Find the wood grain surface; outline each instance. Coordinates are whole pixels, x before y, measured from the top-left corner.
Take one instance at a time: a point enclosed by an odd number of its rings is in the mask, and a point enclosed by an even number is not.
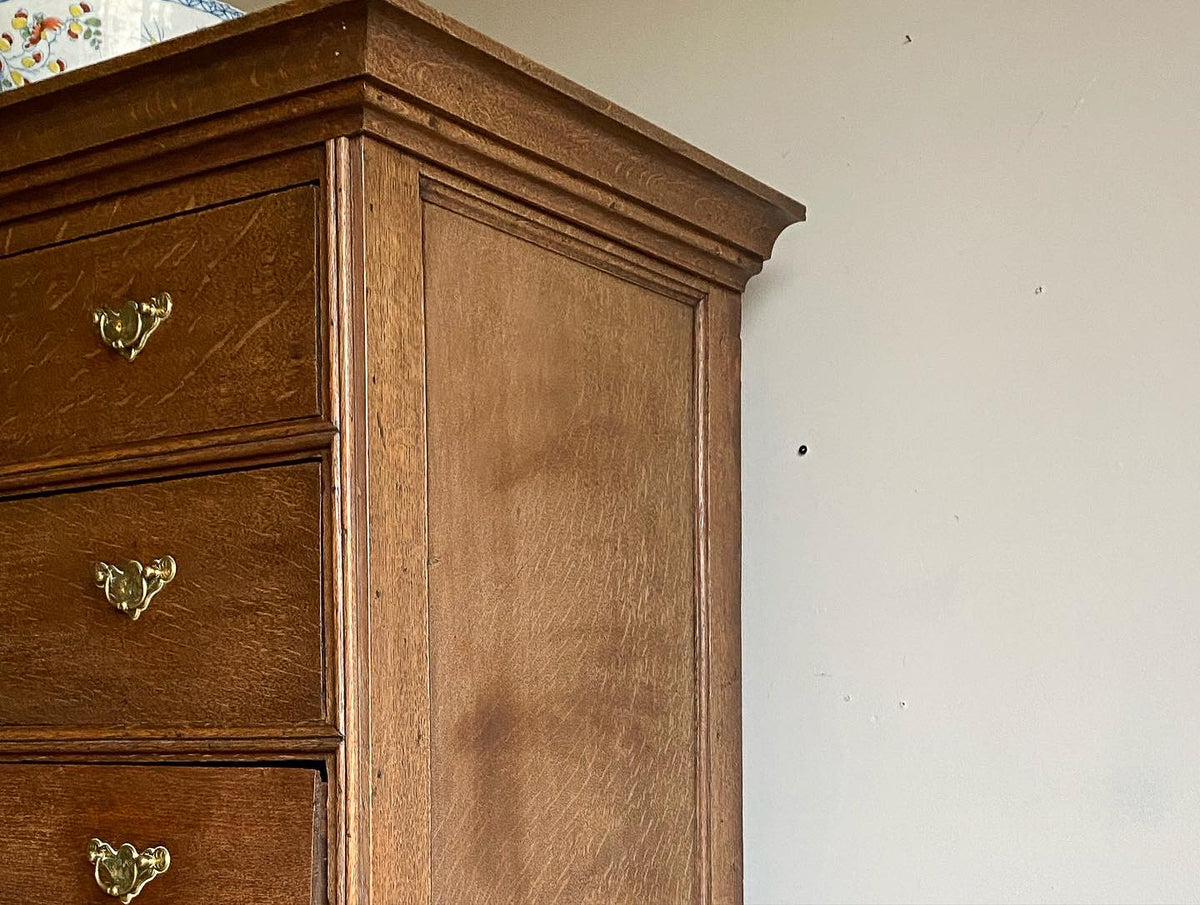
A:
[[[0,768],[0,811],[5,817],[0,839],[0,894],[6,901],[43,905],[112,905],[117,901],[100,890],[87,857],[88,841],[95,836],[115,847],[128,842],[139,850],[164,844],[171,854],[170,868],[146,886],[137,901],[175,905],[212,905],[216,903],[287,905],[323,902],[324,864],[320,863],[321,807],[325,787],[318,770],[301,768],[50,765],[9,765]]]
[[[93,727],[96,733],[180,727],[240,728],[317,723],[323,720],[321,466],[309,463],[0,502],[0,573],[9,589],[0,616],[0,726],[7,734],[44,727]],[[136,622],[112,608],[92,581],[94,562],[148,561],[166,553],[177,559],[178,573]]]
[[[316,283],[316,198],[312,187],[301,187],[0,260],[0,465],[104,449],[115,444],[300,418],[319,412]],[[103,345],[90,315],[96,306],[119,307],[126,299],[144,300],[169,291],[175,307],[133,363]]]
[[[308,147],[280,154],[257,158],[222,167],[216,148],[200,162],[187,155],[170,155],[149,171],[115,166],[81,183],[70,181],[45,193],[22,197],[29,211],[24,217],[13,217],[11,208],[0,213],[0,258],[153,221],[306,184],[316,185],[323,175],[324,155],[320,148]]]
[[[696,890],[695,434],[694,309],[455,213],[425,205],[426,324],[428,348],[431,720],[433,901],[447,905],[562,903],[692,903]]]
[[[370,667],[369,767],[366,779],[372,788],[370,882],[376,902],[411,902],[427,896],[430,881],[429,696],[427,584],[426,415],[424,385],[425,356],[419,175],[416,162],[373,140],[363,141],[364,209],[395,212],[389,217],[364,217],[366,324],[366,388],[368,533],[370,641],[363,654]]]
[[[706,641],[707,715],[706,739],[708,748],[707,795],[709,899],[712,905],[741,905],[743,897],[741,679],[741,508],[740,504],[741,298],[733,293],[716,289],[703,304],[705,400],[703,432],[705,548],[704,605],[707,624]]]

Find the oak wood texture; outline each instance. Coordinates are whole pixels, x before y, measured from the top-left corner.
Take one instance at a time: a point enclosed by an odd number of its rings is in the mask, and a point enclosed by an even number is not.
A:
[[[414,0],[300,0],[0,97],[7,149],[0,161],[0,578],[23,591],[0,614],[0,807],[39,845],[68,824],[29,808],[24,787],[42,789],[53,814],[98,812],[76,770],[130,797],[153,771],[181,791],[180,825],[221,836],[235,823],[272,841],[289,900],[354,905],[578,905],[741,905],[738,413],[740,291],[803,206]],[[181,570],[137,624],[110,610],[90,581],[94,558],[149,558],[169,551]],[[98,345],[89,308],[168,290],[177,308],[132,365]],[[145,901],[281,901],[236,884],[221,895],[189,887],[149,886]],[[167,826],[163,798],[122,810],[135,827]],[[83,901],[55,875],[24,900]],[[327,780],[305,794],[306,824],[299,828],[298,779]]]
[[[0,833],[0,894],[5,900],[40,905],[110,905],[116,901],[99,889],[87,858],[88,841],[94,836],[116,847],[128,841],[140,851],[154,845],[166,845],[171,855],[170,868],[147,884],[138,901],[193,905],[229,902],[281,905],[324,902],[322,853],[324,783],[318,770],[297,768],[57,765],[12,765],[0,767],[0,811],[4,816],[4,831]]]
[[[693,902],[696,878],[694,510],[694,309],[430,204],[425,210],[426,317],[428,341],[431,725],[434,901],[440,903]]]
[[[301,187],[0,260],[0,464],[102,449],[121,443],[313,416],[319,413],[316,301],[316,198],[313,188]],[[102,343],[90,316],[97,306],[118,307],[127,300],[146,300],[169,291],[175,306],[134,362],[128,361]]]
[[[362,287],[369,344],[365,365],[365,424],[370,435],[366,480],[370,503],[367,524],[371,637],[359,661],[370,664],[370,768],[375,778],[372,790],[372,893],[377,901],[403,901],[411,888],[428,886],[430,839],[428,834],[430,746],[427,583],[428,577],[425,352],[419,171],[414,161],[377,142],[368,139],[361,144],[364,187],[364,246],[369,266],[364,270]],[[370,211],[395,210],[396,219],[368,216]],[[378,304],[384,298],[399,304]]]
[[[27,737],[37,728],[81,728],[96,734],[187,727],[239,730],[286,725],[320,725],[326,712],[323,654],[321,498],[323,491],[320,464],[308,463],[0,502],[0,573],[10,589],[0,615],[0,737]],[[136,622],[112,608],[91,578],[94,562],[148,561],[166,553],[176,558],[178,571]]]
[[[323,418],[307,418],[255,427],[234,428],[192,436],[168,437],[160,440],[121,445],[90,454],[27,462],[0,468],[0,498],[92,486],[97,482],[115,477],[125,479],[142,478],[151,479],[195,472],[203,468],[256,465],[311,457],[328,451],[337,430]]]
[[[701,310],[702,338],[700,366],[704,405],[700,406],[702,455],[701,485],[703,614],[705,624],[699,657],[706,666],[702,693],[705,697],[706,718],[701,724],[708,755],[701,786],[706,787],[709,866],[709,898],[714,905],[741,902],[743,879],[742,860],[740,536],[741,532],[740,487],[741,299],[732,292],[716,290],[705,299]]]
[[[266,157],[246,158],[257,150],[253,143],[241,142],[238,162],[230,163],[217,148],[209,147],[202,162],[183,156],[162,158],[150,174],[135,168],[112,167],[87,179],[86,190],[72,196],[66,207],[54,207],[55,191],[24,197],[27,213],[19,218],[8,218],[0,231],[0,258],[94,235],[302,185],[318,186],[324,175],[325,155],[321,146],[309,146]]]

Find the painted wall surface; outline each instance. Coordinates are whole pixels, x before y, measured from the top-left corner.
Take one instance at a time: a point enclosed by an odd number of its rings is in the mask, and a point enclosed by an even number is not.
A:
[[[810,223],[790,229],[747,296],[744,332],[744,578],[746,897],[750,905],[810,902],[1184,901],[1200,896],[1200,163],[1200,3],[1156,1],[839,2],[831,0],[436,0],[439,7],[810,204]]]

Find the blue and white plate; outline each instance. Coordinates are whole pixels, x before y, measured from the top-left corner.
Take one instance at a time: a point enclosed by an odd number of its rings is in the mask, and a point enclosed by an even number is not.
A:
[[[220,0],[0,0],[0,91],[12,89],[68,70],[82,67],[215,24],[242,16],[241,11]]]

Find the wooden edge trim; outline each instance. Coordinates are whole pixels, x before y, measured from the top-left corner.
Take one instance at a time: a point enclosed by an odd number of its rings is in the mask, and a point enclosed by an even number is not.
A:
[[[717,234],[721,219],[704,226],[640,193],[631,195],[616,183],[499,136],[484,123],[472,123],[373,74],[345,72],[324,82],[277,95],[248,100],[241,106],[215,110],[190,118],[185,111],[140,133],[132,127],[100,148],[86,147],[0,174],[0,221],[33,217],[51,207],[79,202],[79,195],[96,200],[157,181],[185,178],[203,168],[279,153],[365,130],[417,156],[513,194],[525,196],[553,213],[610,236],[627,245],[647,249],[665,261],[738,291],[760,269],[776,234],[792,221],[769,207],[757,222],[749,211],[739,211],[739,219],[764,236],[753,240],[753,251]],[[720,202],[738,208],[731,197]]]
[[[743,905],[742,820],[740,537],[740,298],[735,294],[715,290],[706,301],[704,355],[708,364],[705,382],[705,446],[704,469],[706,530],[702,542],[705,552],[706,596],[704,608],[709,629],[705,645],[708,761],[708,830],[710,905]]]
[[[601,116],[632,134],[645,139],[670,151],[697,167],[774,207],[798,222],[804,219],[806,209],[803,204],[676,136],[613,102],[430,6],[420,0],[379,0],[429,24],[500,63]]]
[[[340,77],[377,71],[405,73],[409,64],[442,70],[437,61],[454,59],[453,73],[426,85],[430,97],[450,115],[473,118],[481,128],[542,154],[557,141],[541,124],[559,121],[590,134],[589,145],[603,149],[600,160],[568,151],[565,155],[606,183],[621,184],[640,195],[637,179],[626,179],[619,158],[625,155],[651,154],[675,177],[667,206],[691,209],[690,218],[718,232],[731,230],[765,259],[777,232],[805,216],[803,205],[586,89],[415,0],[296,0],[290,3],[28,87],[0,98],[16,154],[9,166],[16,168],[60,150],[66,154],[94,143],[219,112],[269,97],[316,88]],[[95,134],[68,136],[66,142],[37,134],[30,119],[41,112],[70,110],[77,96],[98,91],[112,101],[112,109],[95,111]],[[471,87],[483,81],[504,86],[505,93],[528,106],[545,108],[530,120],[514,121],[504,110],[473,106],[445,84],[453,79]],[[124,104],[148,74],[173,103],[152,105]],[[229,96],[203,91],[205,76],[215,64],[225,69],[240,91]],[[698,188],[709,194],[713,205],[691,205]]]
[[[531,157],[554,162],[563,173],[610,188],[614,195],[650,205],[686,225],[765,261],[780,231],[804,216],[804,206],[556,74],[440,14],[423,15],[427,7],[376,0],[369,0],[365,72],[437,110],[437,115],[466,125]]]
[[[646,201],[498,137],[470,123],[460,121],[374,76],[358,75],[309,89],[302,93],[268,99],[198,119],[166,124],[152,133],[127,135],[100,149],[83,149],[68,156],[0,175],[0,223],[36,217],[47,209],[78,203],[81,196],[93,203],[169,179],[182,179],[249,160],[283,154],[342,136],[353,136],[366,132],[448,172],[456,172],[509,196],[525,198],[552,214],[627,247],[642,249],[673,268],[738,291],[762,268],[763,258]],[[44,190],[31,195],[34,185]]]
[[[421,199],[425,201],[493,227],[555,253],[688,305],[698,305],[705,292],[689,275],[629,249],[577,228],[554,217],[434,167],[422,167]]]
[[[445,170],[460,173],[476,183],[486,185],[508,196],[522,198],[565,220],[612,238],[627,246],[645,249],[668,264],[739,291],[762,266],[762,259],[739,249],[641,201],[622,196],[610,187],[577,175],[552,160],[546,160],[444,116],[443,112],[410,98],[377,79],[371,79],[366,92],[365,131]]]
[[[694,544],[695,555],[696,757],[697,872],[696,881],[696,902],[700,905],[711,905],[710,790],[711,767],[709,745],[709,637],[708,522],[707,504],[709,492],[707,474],[709,433],[708,428],[708,318],[709,302],[707,297],[696,307],[694,334],[694,373],[696,432],[695,443],[695,469],[696,514]]]
[[[327,884],[329,903],[346,903],[346,844],[346,695],[347,691],[345,617],[344,518],[341,488],[343,462],[341,437],[336,435],[331,445],[331,484],[329,491],[331,550],[330,568],[332,621],[329,629],[328,646],[333,664],[333,720],[343,740],[333,757],[329,772],[327,811]],[[328,384],[328,415],[335,426],[342,424],[342,364],[340,250],[341,238],[339,220],[340,155],[335,140],[324,143],[325,158],[324,201],[325,228],[322,232],[326,309],[326,340],[330,365]]]
[[[132,132],[99,147],[87,147],[61,157],[52,157],[9,172],[0,171],[0,220],[14,220],[40,213],[50,206],[92,200],[158,183],[179,179],[223,166],[282,154],[358,130],[361,124],[363,83],[360,78],[349,78],[299,94],[272,98],[198,119],[169,123],[149,133]]]
[[[360,602],[366,576],[364,541],[366,511],[363,427],[355,406],[363,395],[363,332],[366,300],[355,274],[361,274],[362,220],[357,213],[362,199],[362,141],[343,137],[329,143],[333,179],[330,185],[331,308],[337,309],[337,418],[339,442],[335,453],[337,477],[336,493],[340,547],[335,558],[339,572],[338,610],[343,681],[342,694],[345,741],[337,767],[341,791],[338,845],[339,902],[366,905],[370,900],[369,853],[370,827],[369,787],[363,786],[364,762],[369,770],[369,674],[363,666],[362,653],[368,644],[370,627]]]
[[[369,570],[361,591],[360,612],[369,612],[370,637],[359,653],[371,671],[368,751],[359,764],[369,772],[358,777],[370,795],[370,886],[376,903],[421,902],[431,895],[432,869],[430,782],[430,679],[428,625],[427,479],[423,235],[420,175],[416,162],[388,145],[367,138],[362,141],[363,189],[360,211],[389,211],[387,217],[368,217],[362,229],[363,293],[370,300],[365,313],[365,365],[366,481],[370,488],[365,543]]]
[[[246,160],[222,163],[219,157],[204,156],[208,169],[181,174],[176,166],[137,168],[137,180],[119,180],[113,171],[104,178],[88,177],[58,186],[58,190],[38,194],[38,212],[12,216],[0,209],[0,244],[0,258],[12,256],[180,216],[185,216],[225,204],[321,182],[325,158],[319,146],[311,145]]]
[[[381,0],[383,6],[432,26],[459,44],[499,62],[504,67],[606,119],[625,130],[653,142],[694,165],[801,220],[805,206],[644,119],[418,0]],[[361,6],[350,0],[295,0],[252,13],[244,18],[193,33],[152,48],[106,61],[80,72],[74,71],[56,79],[31,85],[19,93],[0,98],[0,109],[17,108],[22,104],[71,92],[78,85],[145,67],[161,68],[168,58],[201,51],[230,38],[237,38],[251,32],[281,27],[291,22],[338,8]]]
[[[299,742],[246,739],[226,742],[188,743],[171,745],[123,741],[70,743],[12,749],[0,744],[0,763],[21,763],[114,764],[129,763],[143,765],[195,764],[218,765],[245,763],[258,766],[267,765],[319,764],[328,773],[328,767],[336,749],[323,739]]]
[[[117,726],[77,728],[63,727],[5,727],[0,730],[0,749],[12,753],[27,749],[64,750],[72,746],[94,749],[152,748],[156,750],[224,748],[236,749],[240,746],[257,749],[279,747],[289,750],[333,751],[341,741],[341,733],[327,721],[295,723],[271,727],[259,725],[231,727],[136,727]]]
[[[0,468],[0,499],[196,473],[210,468],[239,469],[254,465],[281,464],[296,458],[320,455],[328,449],[335,432],[334,427],[320,417],[249,428],[240,428],[194,436],[179,437],[139,444],[114,447],[95,453],[55,460],[37,461]]]

